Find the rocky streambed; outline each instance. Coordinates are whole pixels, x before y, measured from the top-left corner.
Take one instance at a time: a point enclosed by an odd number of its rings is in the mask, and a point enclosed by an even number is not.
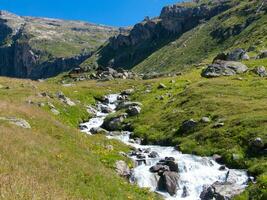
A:
[[[241,193],[246,187],[249,180],[247,173],[243,170],[229,169],[225,166],[217,163],[215,158],[207,157],[202,157],[181,153],[173,147],[167,147],[151,145],[142,145],[140,139],[131,139],[132,133],[128,131],[120,132],[115,130],[125,118],[130,115],[138,115],[141,111],[141,104],[137,102],[130,102],[128,96],[132,92],[128,90],[120,94],[112,94],[105,97],[99,101],[95,107],[88,107],[88,111],[94,114],[94,117],[87,122],[80,125],[81,131],[90,134],[102,133],[106,134],[108,138],[119,140],[128,145],[132,146],[135,149],[127,155],[135,161],[135,168],[130,170],[126,166],[122,167],[122,174],[128,177],[130,182],[138,184],[141,187],[146,187],[160,194],[166,199],[203,200],[217,199],[216,200],[230,199],[234,196]],[[111,118],[107,119],[110,113],[116,113],[116,109],[125,109],[127,113]]]

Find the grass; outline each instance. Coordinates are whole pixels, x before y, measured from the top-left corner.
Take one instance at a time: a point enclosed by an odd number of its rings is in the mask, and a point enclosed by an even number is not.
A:
[[[251,72],[243,75],[230,77],[224,77],[213,79],[200,78],[201,70],[193,70],[184,75],[176,78],[164,78],[146,81],[139,85],[136,85],[136,93],[131,97],[135,101],[139,101],[144,105],[140,116],[136,117],[132,117],[129,121],[133,124],[135,136],[144,138],[146,143],[150,144],[173,145],[179,145],[182,152],[208,156],[215,154],[219,154],[223,156],[225,163],[231,167],[236,168],[248,169],[249,173],[257,178],[257,184],[250,186],[246,192],[236,199],[257,199],[261,200],[265,199],[267,192],[267,163],[266,156],[251,151],[250,145],[250,141],[260,136],[266,144],[267,138],[267,125],[266,121],[267,113],[266,101],[267,95],[266,91],[267,79],[258,77]],[[197,127],[188,133],[182,133],[179,131],[182,121],[193,119],[198,122]],[[224,126],[220,128],[213,128],[214,124],[219,121],[224,121]],[[210,117],[211,123],[206,124],[199,121],[203,117]],[[168,87],[165,89],[157,89],[160,82],[164,83]],[[248,66],[254,66],[253,60]],[[164,96],[163,100],[158,99],[159,96]],[[150,88],[151,93],[144,92]],[[267,63],[262,60],[265,67]]]
[[[133,70],[144,73],[157,72],[187,71],[195,65],[211,62],[216,55],[216,54],[236,48],[242,48],[247,49],[251,46],[256,45],[257,49],[253,52],[250,52],[253,56],[258,54],[260,50],[266,49],[266,29],[267,17],[265,12],[255,15],[257,7],[262,2],[258,0],[259,1],[241,1],[238,5],[207,21],[200,24],[195,28],[185,33],[180,37],[156,51],[154,52],[140,63],[133,67]],[[234,33],[238,26],[244,26],[245,28],[239,33]],[[248,20],[250,23],[246,24]],[[262,43],[258,44],[260,40]]]
[[[131,167],[131,162],[118,153],[122,151],[125,152],[130,151],[128,147],[116,141],[106,139],[104,136],[88,136],[79,132],[76,128],[82,117],[86,117],[85,109],[85,105],[94,103],[94,96],[104,94],[113,90],[121,90],[123,86],[111,88],[118,83],[110,83],[81,82],[70,88],[57,84],[57,80],[51,80],[47,82],[41,83],[23,80],[0,78],[0,84],[4,86],[9,86],[11,89],[0,89],[0,116],[13,116],[27,120],[31,125],[32,129],[22,129],[4,121],[0,121],[1,133],[0,150],[1,154],[0,159],[0,199],[124,199],[160,199],[147,190],[141,189],[134,185],[130,185],[127,180],[116,175],[114,169],[114,165],[117,160],[126,160]],[[41,98],[37,94],[44,91],[53,94],[57,91],[62,91],[73,100],[77,102],[77,106],[73,108],[67,107],[56,99]],[[46,107],[42,108],[27,103],[28,99],[34,102],[46,102],[51,101],[62,113],[58,116],[54,116]],[[114,149],[111,151],[106,149],[106,145],[113,145]]]

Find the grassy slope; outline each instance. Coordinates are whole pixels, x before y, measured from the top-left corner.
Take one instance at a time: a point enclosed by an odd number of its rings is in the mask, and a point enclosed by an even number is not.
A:
[[[155,52],[142,62],[133,68],[138,72],[153,72],[151,71],[163,72],[180,71],[192,67],[192,65],[204,62],[211,61],[217,53],[234,48],[241,47],[246,49],[261,40],[266,41],[266,42],[259,45],[257,50],[251,53],[252,55],[256,54],[259,50],[266,48],[267,42],[266,34],[267,30],[266,26],[267,20],[267,16],[263,13],[255,15],[257,8],[261,1],[250,1],[249,4],[246,0],[241,2],[238,6],[231,9],[223,13],[200,25],[194,29],[184,34],[178,39]],[[233,35],[223,40],[216,39],[210,35],[214,30],[219,28],[223,30],[227,30],[232,28],[236,25],[244,24],[248,18],[255,17],[260,17],[252,23],[238,35]],[[252,9],[248,14],[246,13],[248,9]]]
[[[115,82],[111,84],[88,82],[84,82],[69,88],[64,88],[53,80],[45,83],[40,83],[24,80],[0,78],[0,84],[3,86],[9,86],[11,89],[0,89],[0,116],[3,117],[13,116],[25,119],[32,125],[31,129],[22,129],[3,121],[0,121],[0,132],[1,136],[0,147],[0,198],[3,199],[115,199],[157,199],[147,191],[139,189],[135,186],[130,185],[126,180],[117,176],[113,169],[115,161],[121,159],[126,159],[119,155],[120,151],[129,151],[127,147],[116,141],[107,140],[104,136],[88,136],[79,132],[76,127],[81,118],[86,118],[85,105],[95,102],[93,96],[108,93],[113,87],[117,90],[121,89],[122,85]],[[68,107],[61,103],[56,99],[41,98],[36,95],[40,92],[49,92],[52,94],[59,90],[63,92],[74,100],[82,101],[73,108]],[[37,102],[52,102],[61,111],[61,115],[55,117],[46,107],[40,108],[36,105],[30,105],[25,101],[30,100]],[[104,147],[110,144],[114,145],[114,150],[110,151]]]
[[[267,139],[267,126],[266,122],[267,112],[266,101],[267,95],[266,91],[267,79],[258,77],[251,72],[240,76],[228,77],[224,77],[213,79],[200,78],[201,69],[196,69],[180,77],[151,80],[136,86],[136,92],[132,99],[140,102],[144,105],[141,115],[130,120],[134,126],[136,136],[142,137],[149,143],[170,144],[174,145],[179,144],[183,152],[188,153],[195,153],[201,155],[212,155],[216,153],[221,154],[228,165],[237,168],[244,168],[249,169],[249,172],[257,177],[257,184],[249,188],[249,190],[237,199],[248,199],[249,194],[252,199],[266,199],[267,191],[267,160],[265,156],[254,154],[251,150],[249,144],[251,140],[257,137],[261,137],[266,143]],[[199,123],[195,130],[187,134],[183,134],[178,131],[183,121],[191,119],[198,121],[205,116],[209,117],[213,121],[208,124]],[[252,67],[260,63],[267,67],[267,58],[257,62],[253,61],[247,62],[248,66]],[[225,125],[220,128],[213,128],[213,125],[220,119],[224,120]],[[157,89],[160,82],[165,84],[168,88],[161,90]],[[233,154],[237,154],[239,158],[237,160],[233,159]],[[146,93],[145,90],[151,88],[152,93]],[[158,96],[164,96],[164,100],[159,100]],[[170,80],[175,80],[175,83],[171,83]]]

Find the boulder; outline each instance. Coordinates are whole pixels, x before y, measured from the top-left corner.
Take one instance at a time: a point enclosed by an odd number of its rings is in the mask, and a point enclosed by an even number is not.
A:
[[[101,112],[104,113],[110,113],[114,111],[110,108],[110,107],[102,105],[101,108]]]
[[[164,89],[168,87],[162,83],[160,83],[158,87],[158,89]]]
[[[141,107],[137,106],[131,106],[133,107],[129,107],[126,112],[130,115],[128,116],[135,116],[140,114],[141,112]]]
[[[11,124],[12,124],[25,129],[31,129],[31,125],[25,120],[20,118],[12,117],[0,117],[0,120],[7,121]]]
[[[267,58],[267,50],[265,50],[261,52],[257,57],[259,59]]]
[[[169,167],[165,165],[158,164],[153,166],[149,169],[150,171],[150,172],[154,173],[158,173],[160,171],[165,172],[166,171],[170,171]]]
[[[177,192],[179,184],[178,185],[179,177],[178,173],[169,171],[165,171],[160,177],[158,184],[158,188],[160,191],[164,191],[168,192],[171,196],[174,196]]]
[[[202,117],[201,120],[202,123],[210,123],[211,121],[209,117]]]
[[[137,106],[142,107],[142,104],[138,102],[120,102],[117,107],[117,110],[126,109],[130,108],[131,107]]]
[[[251,147],[254,149],[260,149],[264,148],[265,145],[262,139],[260,138],[255,138],[255,139],[251,141]]]
[[[136,91],[133,89],[128,89],[123,91],[122,90],[121,95],[131,95]]]
[[[225,61],[217,60],[216,62],[210,65],[205,69],[203,70],[202,75],[204,77],[208,78],[224,76],[231,76],[233,75],[245,73],[248,69],[249,68],[245,65],[239,62],[229,61]]]
[[[203,190],[200,195],[200,199],[203,200],[213,200],[214,198],[214,194],[215,192],[213,187],[211,186],[209,186],[205,185],[204,187],[203,185]]]
[[[261,77],[266,77],[267,75],[266,68],[263,66],[257,66],[259,67],[255,67],[253,71],[255,71],[253,72]]]
[[[249,59],[249,56],[247,55],[245,50],[240,48],[236,48],[238,49],[235,49],[227,54],[227,60],[230,61],[237,61],[247,58]]]
[[[155,158],[159,157],[159,154],[157,152],[153,151],[147,156],[150,158]]]
[[[116,171],[120,176],[129,178],[131,174],[131,172],[126,162],[121,160],[120,160],[116,162],[115,165],[115,169]]]
[[[76,104],[67,97],[61,92],[57,92],[56,95],[59,100],[66,104],[70,106],[75,106]]]
[[[189,120],[187,120],[183,122],[179,130],[183,133],[186,133],[192,130],[197,126],[197,122],[195,120],[191,119]]]
[[[128,114],[121,114],[121,115],[109,118],[107,118],[105,119],[103,124],[102,127],[107,130],[110,131],[115,131],[120,130],[123,122],[127,115]]]
[[[51,108],[51,112],[55,115],[59,115],[61,113],[59,111],[54,108]]]
[[[90,131],[91,134],[100,134],[109,135],[109,132],[106,130],[102,128],[98,127],[99,128],[91,128]]]

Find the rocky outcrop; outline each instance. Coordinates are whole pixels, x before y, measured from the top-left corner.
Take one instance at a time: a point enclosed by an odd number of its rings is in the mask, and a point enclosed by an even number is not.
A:
[[[203,70],[202,75],[204,77],[209,78],[223,76],[231,76],[233,75],[245,73],[248,69],[249,68],[245,65],[239,62],[229,61],[216,60],[213,64],[209,65],[207,68]]]
[[[0,75],[13,77],[37,79],[42,78],[47,78],[72,69],[79,66],[81,63],[92,55],[92,51],[97,49],[110,36],[112,36],[117,33],[117,29],[109,27],[99,26],[81,22],[68,21],[43,18],[21,17],[4,11],[0,11]],[[87,38],[91,37],[95,38],[96,34],[98,38],[95,44],[89,44]],[[68,49],[69,46],[73,46],[74,52]],[[56,44],[59,48],[54,49]],[[87,39],[80,39],[86,37]],[[83,31],[78,30],[83,29]],[[64,33],[69,33],[65,35]]]
[[[204,5],[194,4],[191,6],[185,6],[182,4],[177,4],[172,6],[168,6],[162,9],[160,16],[158,18],[146,19],[140,23],[136,24],[128,33],[122,33],[110,39],[109,43],[99,51],[99,56],[98,65],[105,67],[113,67],[117,68],[121,67],[126,68],[130,68],[140,62],[147,57],[154,51],[165,45],[187,31],[195,27],[204,21],[209,19],[230,8],[231,6],[231,1],[211,1],[210,5]]]

